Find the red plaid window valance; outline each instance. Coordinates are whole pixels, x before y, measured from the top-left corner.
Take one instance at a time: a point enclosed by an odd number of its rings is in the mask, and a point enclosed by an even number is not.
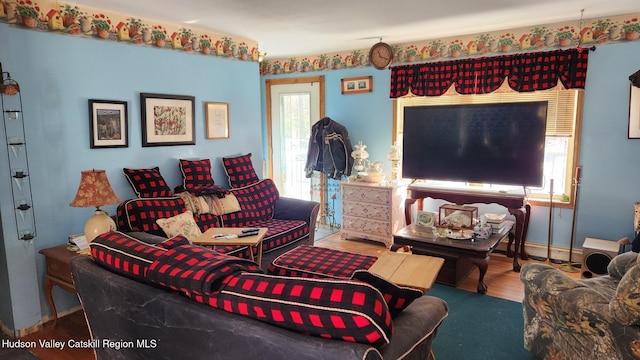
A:
[[[589,53],[588,49],[569,49],[546,52],[525,53],[493,57],[475,58],[400,66],[391,68],[390,97],[395,98],[407,95],[409,91],[418,96],[438,96],[444,94],[453,83],[458,94],[483,94],[492,92],[498,89],[506,79],[513,90],[520,92],[527,92],[550,89],[556,86],[559,79],[566,88],[578,88],[583,89],[585,85],[587,66]]]

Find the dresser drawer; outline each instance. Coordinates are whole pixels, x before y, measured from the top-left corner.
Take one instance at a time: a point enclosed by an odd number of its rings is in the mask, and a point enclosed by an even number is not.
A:
[[[357,186],[343,186],[343,191],[342,195],[344,200],[381,204],[390,204],[391,200],[391,195],[389,190],[384,188],[365,187]]]
[[[73,284],[72,276],[69,264],[57,259],[51,258],[47,258],[46,260],[47,274],[59,279],[66,281]]]
[[[384,205],[343,200],[342,205],[342,214],[349,216],[362,217],[369,219],[372,219],[384,221],[388,221],[390,217],[390,208],[388,205]]]
[[[343,220],[342,227],[345,230],[374,235],[385,237],[392,237],[390,223],[387,221],[379,221],[365,218],[361,218],[348,216],[343,216]]]

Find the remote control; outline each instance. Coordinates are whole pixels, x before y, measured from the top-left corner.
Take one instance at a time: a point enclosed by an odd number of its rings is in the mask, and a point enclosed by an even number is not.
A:
[[[240,234],[236,235],[239,237],[244,237],[253,236],[258,234],[258,231],[254,231],[256,232],[244,232]]]
[[[257,228],[247,228],[249,229],[245,229],[240,232],[244,233],[250,233],[257,232],[260,230]]]

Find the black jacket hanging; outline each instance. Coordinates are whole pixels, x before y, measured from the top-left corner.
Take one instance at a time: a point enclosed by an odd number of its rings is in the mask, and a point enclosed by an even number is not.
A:
[[[314,170],[324,173],[329,179],[340,179],[344,176],[350,176],[354,160],[351,156],[352,148],[346,127],[333,120],[328,117],[325,117],[314,124],[312,128],[307,157],[307,161],[305,167],[306,177],[310,178]]]

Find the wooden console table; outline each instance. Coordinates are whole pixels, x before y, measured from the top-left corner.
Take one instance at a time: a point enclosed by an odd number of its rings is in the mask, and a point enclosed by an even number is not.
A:
[[[443,188],[422,186],[413,184],[408,187],[408,196],[405,202],[405,216],[407,225],[411,223],[411,205],[417,202],[418,208],[422,208],[423,199],[429,197],[448,201],[459,205],[477,203],[495,203],[503,206],[507,208],[509,213],[515,217],[515,234],[514,232],[515,243],[514,252],[511,251],[511,247],[512,237],[509,238],[509,244],[507,250],[507,256],[513,256],[513,270],[519,272],[521,267],[518,261],[518,252],[523,260],[528,259],[528,255],[525,251],[525,244],[531,208],[523,192],[519,193],[492,191],[481,191]]]

